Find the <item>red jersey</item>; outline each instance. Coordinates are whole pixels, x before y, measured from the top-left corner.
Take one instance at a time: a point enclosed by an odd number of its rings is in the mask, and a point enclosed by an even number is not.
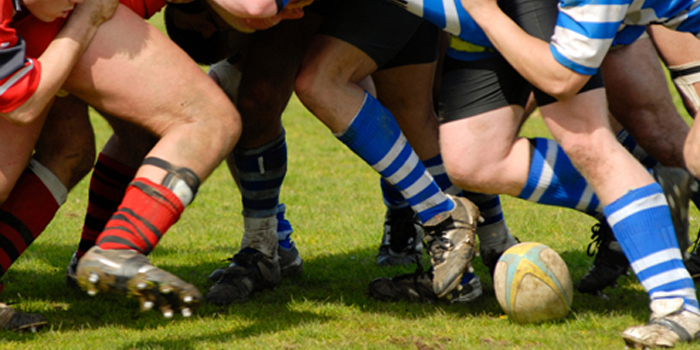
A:
[[[41,72],[41,64],[35,57],[40,57],[62,27],[66,19],[61,18],[49,23],[40,21],[25,9],[21,8],[19,0],[1,0],[3,5],[0,14],[0,113],[6,113],[15,109],[28,100],[37,88]],[[120,3],[130,8],[138,15],[145,19],[149,18],[165,6],[167,0],[120,0]],[[13,19],[13,10],[17,11]]]
[[[5,113],[14,110],[29,99],[38,86],[41,72],[41,66],[38,60],[33,59],[26,55],[27,42],[22,39],[11,25],[14,10],[19,14],[20,4],[18,0],[2,0],[2,6],[0,13],[0,112]]]

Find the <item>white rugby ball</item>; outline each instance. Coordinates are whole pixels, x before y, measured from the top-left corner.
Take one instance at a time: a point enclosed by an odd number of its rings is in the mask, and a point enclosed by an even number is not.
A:
[[[543,244],[534,242],[527,242],[518,244],[506,250],[500,258],[496,266],[493,279],[495,292],[498,301],[503,310],[512,321],[522,324],[529,323],[537,323],[562,319],[568,314],[573,298],[573,286],[567,265],[555,251]]]

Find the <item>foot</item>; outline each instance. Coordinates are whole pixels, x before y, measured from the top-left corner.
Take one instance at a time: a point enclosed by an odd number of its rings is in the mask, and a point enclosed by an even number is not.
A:
[[[166,318],[172,317],[175,312],[179,312],[187,318],[198,305],[202,295],[194,286],[187,283],[176,276],[151,264],[147,257],[133,250],[103,250],[96,246],[89,250],[80,260],[77,269],[77,280],[80,287],[91,295],[99,293],[115,293],[137,298],[143,311],[149,310],[156,306]]]
[[[682,342],[691,342],[697,339],[700,334],[700,315],[687,311],[683,309],[683,299],[666,299],[656,300],[651,303],[652,314],[648,325],[631,327],[625,330],[622,335],[627,347],[639,349],[661,347],[668,348]]]
[[[278,259],[272,259],[252,248],[245,248],[235,255],[230,266],[224,270],[217,282],[209,290],[206,296],[207,301],[213,304],[220,305],[227,305],[233,303],[247,302],[252,294],[261,290],[272,288],[280,282],[281,276],[280,264]]]
[[[476,251],[476,244],[475,233],[477,222],[480,217],[478,207],[465,198],[448,195],[456,205],[452,211],[437,215],[426,222],[423,226],[425,233],[425,244],[431,257],[431,264],[433,268],[433,288],[438,297],[444,297],[452,290],[458,286],[462,275],[467,269]]]
[[[407,265],[417,263],[421,260],[423,252],[423,244],[422,246],[423,232],[421,226],[416,220],[414,211],[411,207],[407,207],[396,210],[387,210],[384,223],[384,233],[377,257],[377,264],[380,266],[392,266]]]
[[[509,235],[508,240],[498,247],[492,247],[491,249],[487,249],[482,246],[480,248],[480,255],[482,262],[488,269],[491,277],[493,278],[495,272],[495,268],[500,258],[505,251],[509,248],[519,243],[518,239]]]
[[[478,276],[474,276],[467,281],[463,281],[458,288],[453,289],[444,299],[440,299],[433,290],[432,281],[432,274],[430,271],[399,275],[391,278],[386,277],[373,279],[369,285],[369,293],[370,297],[381,301],[397,301],[426,302],[431,303],[439,300],[443,300],[453,303],[466,303],[474,300],[483,294],[483,290]]]
[[[28,331],[35,332],[39,329],[48,324],[47,320],[42,315],[18,312],[11,307],[3,303],[0,303],[0,327],[1,327],[7,330],[22,332],[23,331]]]
[[[295,242],[291,242],[290,248],[284,248],[283,246],[279,246],[278,250],[281,275],[284,278],[299,276],[303,274],[303,261],[296,246]],[[211,282],[216,282],[220,279],[227,267],[217,269],[210,274],[208,278]],[[235,265],[234,261],[234,257],[224,259],[230,262],[229,267]]]
[[[629,263],[618,242],[615,240],[611,229],[607,222],[603,221],[594,225],[591,230],[593,242],[590,243],[587,250],[589,256],[595,255],[593,265],[586,274],[582,277],[577,286],[577,290],[582,293],[598,295],[602,295],[602,290],[609,286],[614,287],[618,278],[627,272]]]

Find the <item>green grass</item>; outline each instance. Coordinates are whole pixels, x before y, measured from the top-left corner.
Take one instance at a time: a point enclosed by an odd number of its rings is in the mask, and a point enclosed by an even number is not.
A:
[[[474,265],[485,286],[485,296],[470,305],[438,305],[376,302],[366,296],[367,285],[371,278],[412,271],[408,268],[381,269],[375,265],[375,255],[381,236],[384,211],[376,174],[332,136],[329,131],[294,99],[285,113],[290,164],[282,195],[295,231],[294,237],[305,261],[305,275],[297,279],[285,280],[273,290],[259,293],[248,303],[222,307],[204,304],[191,318],[164,319],[156,312],[141,313],[135,301],[116,296],[91,296],[65,287],[64,270],[76,246],[87,202],[87,180],[79,183],[44,234],[28,250],[4,277],[6,287],[0,298],[25,311],[42,313],[51,321],[50,327],[36,334],[0,333],[0,348],[7,349],[447,349],[619,349],[624,346],[618,334],[628,326],[645,323],[648,316],[647,295],[632,276],[621,278],[619,287],[608,291],[608,300],[575,293],[571,314],[564,321],[539,325],[516,325],[505,318],[496,301],[488,273],[477,259]],[[204,293],[210,285],[206,277],[214,269],[224,265],[221,260],[237,252],[242,232],[240,196],[223,165],[203,185],[197,198],[151,256],[153,262],[193,283]],[[585,253],[590,234],[591,219],[574,211],[536,205],[504,196],[502,205],[511,231],[523,241],[538,241],[553,247],[567,262],[574,280],[578,280],[586,271],[592,260]],[[523,134],[529,136],[547,136],[541,118],[534,118],[526,124]],[[95,117],[94,122],[99,144],[103,144],[111,131],[102,119]],[[692,211],[691,232],[697,232],[698,211]]]

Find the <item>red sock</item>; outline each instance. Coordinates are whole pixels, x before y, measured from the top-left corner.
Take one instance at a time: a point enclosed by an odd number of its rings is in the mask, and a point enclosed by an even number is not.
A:
[[[91,177],[89,189],[89,202],[79,245],[76,254],[78,258],[82,257],[86,251],[95,245],[97,238],[103,230],[108,221],[117,209],[123,198],[127,187],[133,178],[137,170],[128,166],[101,153],[98,157],[98,159]]]
[[[47,186],[30,170],[25,170],[18,180],[15,186],[7,199],[0,207],[0,276],[1,278],[10,267],[47,226],[57,212],[59,205]]]
[[[133,249],[147,255],[153,250],[164,233],[179,219],[184,207],[179,199],[172,191],[145,178],[137,178],[128,187],[122,203],[107,224],[103,232],[99,237],[97,241],[98,246],[103,249]]]

